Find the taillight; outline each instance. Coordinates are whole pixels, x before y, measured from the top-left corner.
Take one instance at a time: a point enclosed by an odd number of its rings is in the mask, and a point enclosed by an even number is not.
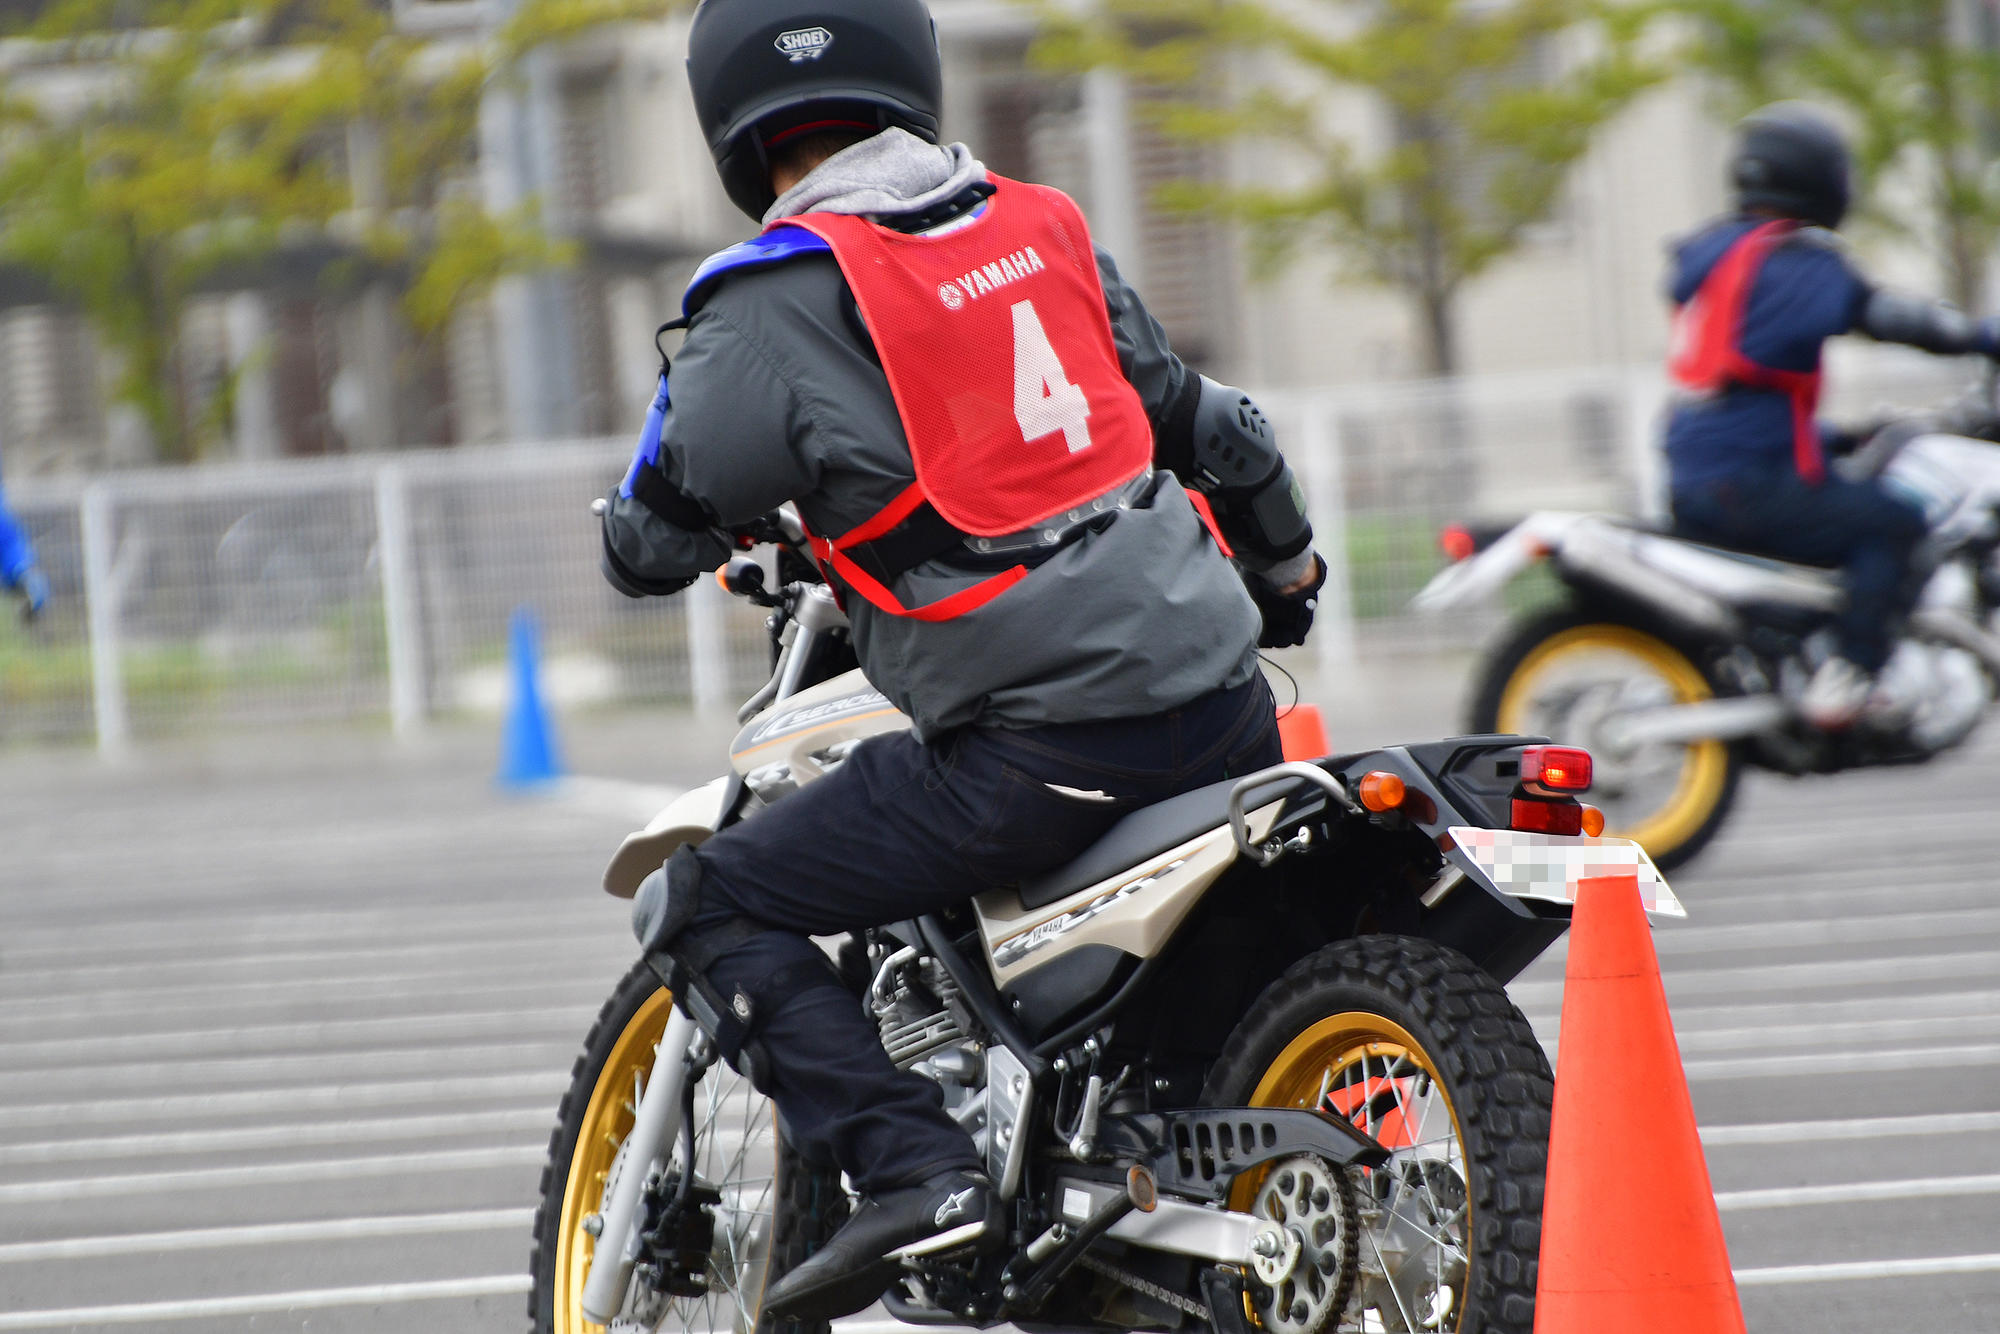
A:
[[[1565,836],[1577,836],[1583,833],[1585,808],[1581,804],[1571,801],[1549,801],[1515,798],[1511,802],[1511,826],[1514,830]]]
[[[1439,540],[1440,547],[1444,555],[1454,563],[1461,562],[1471,557],[1477,550],[1477,541],[1468,529],[1458,524],[1451,524],[1441,530]]]
[[[1592,781],[1592,759],[1588,752],[1578,748],[1554,746],[1531,746],[1523,749],[1520,760],[1519,780],[1529,791],[1566,795],[1588,791]]]

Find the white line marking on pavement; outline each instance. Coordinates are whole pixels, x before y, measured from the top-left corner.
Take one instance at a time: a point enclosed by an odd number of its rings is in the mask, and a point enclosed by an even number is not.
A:
[[[1833,1042],[1893,1042],[2000,1037],[2000,1015],[1977,1014],[1863,1021],[1836,1026],[1821,1023],[1684,1030],[1676,1024],[1676,1037],[1683,1053],[1756,1049],[1808,1048]]]
[[[2000,990],[1970,990],[1833,1001],[1679,1006],[1672,1013],[1676,1036],[1684,1050],[1716,1040],[1714,1035],[1771,1034],[1797,1029],[1846,1036],[1858,1026],[1885,1022],[1940,1021],[1960,1025],[1978,1022],[2000,1022]],[[1559,1012],[1542,1009],[1527,1016],[1544,1043],[1555,1043],[1560,1032]]]
[[[1876,1050],[1782,1056],[1699,1059],[1682,1063],[1689,1081],[1755,1077],[1785,1077],[1927,1069],[1960,1066],[1989,1066],[2000,1064],[2000,1045],[1986,1044],[1882,1051]]]
[[[1708,969],[1666,969],[1664,978],[1669,999],[1743,992],[1772,992],[1819,985],[1850,987],[1876,983],[1907,984],[1917,980],[1931,982],[1967,977],[1987,981],[2000,972],[2000,951],[1987,950],[1937,954],[1903,955],[1784,964],[1763,963]],[[1554,1010],[1559,1004],[1562,986],[1560,979],[1512,984],[1508,991],[1523,1009]]]
[[[2000,935],[2000,909],[1982,907],[1930,912],[1895,912],[1888,903],[1878,900],[1879,914],[1675,927],[1655,934],[1656,953],[1664,955],[1710,950],[1745,949],[1769,950],[1935,938],[1961,940],[1980,935]]]
[[[336,1307],[526,1293],[531,1282],[525,1274],[330,1289],[317,1289],[243,1296],[0,1313],[0,1330],[44,1329],[80,1325],[141,1323]]]
[[[524,1229],[533,1222],[534,1209],[524,1207],[429,1214],[354,1218],[220,1227],[0,1244],[0,1264],[72,1260],[120,1255],[398,1236]]]
[[[223,956],[15,971],[0,974],[0,982],[9,991],[17,985],[30,995],[45,995],[49,987],[81,988],[112,984],[123,977],[140,979],[140,990],[151,990],[146,981],[184,974],[206,977],[248,968],[284,969],[289,986],[318,981],[310,973],[311,967],[335,961],[375,962],[404,961],[412,972],[428,973],[441,958],[471,955],[478,959],[529,952],[545,956],[553,949],[591,945],[612,935],[603,925],[589,925],[572,931],[543,930],[530,937],[341,949],[287,951],[235,956]],[[510,972],[510,965],[489,962],[483,971],[488,976]]]
[[[1856,1203],[1873,1201],[1934,1198],[2000,1193],[2000,1173],[1974,1176],[1900,1179],[1821,1186],[1777,1188],[1716,1192],[1717,1209],[1724,1211]]]
[[[326,1020],[161,1032],[136,1032],[0,1043],[0,1062],[21,1067],[51,1057],[94,1062],[126,1057],[196,1057],[253,1050],[258,1046],[319,1048],[396,1038],[461,1040],[470,1037],[515,1036],[550,1028],[580,1040],[597,1008],[596,1004],[557,1007],[448,1013],[429,1012],[361,1019]]]
[[[261,981],[164,987],[102,988],[83,994],[63,993],[52,998],[8,999],[0,1028],[23,1027],[45,1032],[52,1024],[110,1020],[123,1024],[172,1012],[241,1014],[245,1000],[269,1002],[274,985]],[[583,975],[561,980],[494,982],[491,968],[465,970],[413,971],[404,969],[313,978],[310,982],[315,1005],[324,1005],[323,996],[337,994],[345,1001],[395,1002],[402,1009],[419,1010],[427,1003],[496,996],[525,1001],[536,995],[569,995],[588,998],[602,995],[609,975]],[[484,985],[464,985],[467,979]]]
[[[1756,1123],[1702,1128],[1699,1135],[1706,1147],[1723,1147],[1754,1144],[1799,1143],[1835,1140],[1908,1137],[2000,1131],[2000,1113],[1983,1112],[1794,1122]]]
[[[220,1151],[318,1146],[446,1135],[461,1137],[481,1132],[549,1127],[554,1121],[554,1107],[538,1104],[530,1107],[419,1116],[316,1122],[289,1121],[281,1124],[209,1130],[89,1137],[7,1145],[0,1143],[0,1165],[201,1153]]]
[[[547,1157],[545,1144],[472,1149],[444,1150],[389,1155],[46,1180],[0,1185],[0,1204],[84,1199],[137,1194],[169,1194],[195,1190],[262,1186],[273,1184],[499,1168],[541,1163]]]
[[[361,907],[347,912],[322,911],[272,918],[257,916],[242,920],[242,929],[217,940],[209,916],[191,921],[179,914],[132,925],[44,928],[50,943],[35,945],[9,943],[9,957],[20,967],[76,960],[104,964],[134,961],[109,957],[124,952],[157,962],[179,946],[198,946],[211,952],[223,949],[245,953],[269,949],[354,948],[377,943],[418,944],[433,936],[453,944],[486,939],[516,939],[558,926],[574,928],[588,915],[547,905],[509,909],[471,902],[428,910],[389,911]],[[603,895],[595,884],[582,887]],[[580,892],[575,903],[590,903]]]
[[[0,1126],[119,1124],[133,1122],[155,1125],[182,1115],[217,1116],[276,1110],[299,1113],[556,1093],[568,1086],[567,1072],[550,1070],[536,1072],[164,1095],[145,1097],[0,1106]]]
[[[0,1073],[0,1092],[16,1088],[39,1091],[54,1086],[106,1086],[120,1089],[136,1085],[207,1085],[226,1081],[281,1080],[289,1076],[314,1076],[419,1074],[429,1071],[464,1073],[468,1067],[514,1064],[537,1068],[570,1061],[577,1043],[552,1039],[544,1042],[510,1043],[450,1043],[314,1053],[213,1058],[158,1062],[110,1062],[81,1067],[51,1066]]]
[[[2000,1271],[2000,1253],[1896,1260],[1827,1263],[1737,1270],[1734,1276],[1738,1286],[1760,1286],[1825,1282],[1847,1280],[1942,1276]]]

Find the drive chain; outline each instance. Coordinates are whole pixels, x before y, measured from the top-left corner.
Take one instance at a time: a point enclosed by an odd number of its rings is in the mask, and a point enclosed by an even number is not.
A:
[[[1086,1269],[1113,1280],[1140,1294],[1172,1307],[1213,1326],[1212,1316],[1205,1303],[1174,1291],[1092,1255],[1086,1254],[1079,1258],[1079,1264]]]

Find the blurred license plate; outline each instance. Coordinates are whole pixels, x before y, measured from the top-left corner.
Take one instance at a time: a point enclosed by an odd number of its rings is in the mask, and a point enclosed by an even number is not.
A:
[[[1574,905],[1582,879],[1629,876],[1636,878],[1642,903],[1648,913],[1685,919],[1686,911],[1642,847],[1629,839],[1568,837],[1538,833],[1470,827],[1453,827],[1448,831],[1460,852],[1500,891],[1517,898]]]

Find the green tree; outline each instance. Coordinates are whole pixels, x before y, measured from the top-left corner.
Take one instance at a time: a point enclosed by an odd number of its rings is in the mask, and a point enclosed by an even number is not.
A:
[[[434,336],[462,304],[505,274],[563,261],[567,247],[540,229],[533,209],[496,217],[482,206],[472,173],[480,101],[528,52],[595,26],[662,13],[666,0],[523,0],[509,22],[483,42],[449,50],[397,28],[387,6],[361,0],[58,0],[15,29],[17,57],[0,76],[0,261],[33,272],[81,307],[120,366],[114,396],[140,409],[163,459],[191,459],[228,403],[190,403],[180,330],[195,293],[299,252],[342,256],[321,268],[328,279],[387,278],[400,286],[406,318],[418,336]],[[83,99],[53,95],[45,77],[51,68],[88,79]]]
[[[1935,257],[1951,297],[1968,310],[1984,310],[1993,255],[2000,238],[2000,173],[1993,164],[2000,151],[2000,24],[1992,6],[1960,0],[1666,0],[1660,8],[1686,22],[1686,54],[1695,66],[1717,79],[1734,114],[1785,96],[1808,99],[1842,112],[1856,130],[1856,161],[1867,187],[1866,214],[1894,235],[1919,239]],[[1917,188],[1882,188],[1892,181]]]
[[[1039,58],[1059,68],[1114,67],[1165,94],[1146,103],[1167,134],[1196,142],[1269,144],[1275,169],[1255,183],[1184,182],[1164,192],[1170,206],[1211,211],[1244,223],[1266,257],[1275,260],[1307,247],[1326,246],[1343,261],[1346,276],[1394,289],[1409,300],[1420,333],[1422,366],[1436,376],[1458,373],[1457,306],[1466,285],[1514,251],[1555,208],[1568,173],[1600,128],[1657,76],[1632,53],[1633,16],[1597,0],[1270,0],[1104,0],[1084,10],[1043,0]],[[1380,128],[1329,115],[1333,95],[1359,90],[1386,114]]]

